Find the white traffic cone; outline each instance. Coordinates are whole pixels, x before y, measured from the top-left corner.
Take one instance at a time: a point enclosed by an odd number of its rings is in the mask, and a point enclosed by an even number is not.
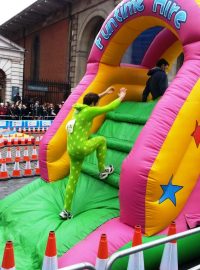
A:
[[[14,270],[16,269],[15,266],[14,254],[13,245],[11,241],[7,241],[6,245],[5,246],[3,258],[2,263],[1,270]]]
[[[25,145],[23,157],[23,161],[28,161],[29,159],[28,147],[26,146]]]
[[[27,144],[30,145],[32,144],[32,139],[30,135],[28,138],[28,140]]]
[[[18,145],[18,137],[16,135],[14,138],[14,145]]]
[[[39,161],[37,161],[35,169],[35,175],[40,175],[40,172]]]
[[[12,143],[11,138],[12,137],[8,136],[7,141],[7,146],[11,146]]]
[[[24,134],[21,138],[21,145],[25,145],[25,139]]]
[[[40,138],[41,137],[37,136],[35,141],[35,145],[39,145],[40,139]]]
[[[162,257],[160,266],[160,270],[178,270],[178,259],[177,244],[176,240],[173,240],[173,241],[166,243],[164,249]],[[172,222],[169,227],[168,234],[168,236],[176,234],[176,226],[175,222]]]
[[[0,179],[2,180],[6,180],[10,178],[8,172],[6,163],[5,159],[2,159],[1,167],[0,172]]]
[[[57,270],[58,268],[57,254],[56,245],[56,241],[55,234],[52,230],[49,234],[48,240],[47,242],[45,254],[43,262],[42,270]]]
[[[19,160],[16,156],[15,161],[15,162],[12,174],[12,178],[21,178],[22,177],[22,173],[19,165]]]
[[[141,251],[130,255],[129,257],[128,266],[127,270],[143,270],[145,269],[144,264],[144,260],[143,251]],[[142,244],[142,237],[141,226],[137,225],[134,229],[135,229],[134,234],[132,245],[134,247]]]
[[[4,140],[1,134],[0,137],[0,147],[3,147],[4,145]]]
[[[7,148],[6,159],[6,163],[8,163],[12,162],[11,148],[9,147]]]
[[[107,238],[106,234],[102,234],[100,240],[99,245],[98,252],[96,260],[95,269],[98,270],[105,270],[106,268],[106,264],[108,260],[108,247]]]
[[[26,162],[24,172],[24,177],[29,177],[33,175],[33,170],[32,172],[31,165],[29,157],[28,160]]]
[[[19,163],[21,161],[21,157],[20,148],[18,147],[16,147],[16,152],[15,161],[16,159]]]
[[[34,144],[31,157],[32,160],[37,160],[38,158],[37,149],[36,151],[36,147]]]

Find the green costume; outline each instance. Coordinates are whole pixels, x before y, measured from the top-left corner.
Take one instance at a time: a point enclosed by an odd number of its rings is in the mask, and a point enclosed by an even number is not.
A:
[[[107,105],[102,107],[94,106],[90,106],[83,104],[78,104],[78,103],[73,106],[75,108],[75,112],[73,116],[73,120],[69,121],[66,127],[68,134],[67,148],[70,159],[70,173],[68,183],[66,187],[66,195],[65,200],[64,209],[70,212],[73,196],[80,173],[83,161],[85,157],[91,153],[96,150],[98,162],[99,171],[101,172],[105,170],[106,146],[106,139],[101,136],[89,139],[90,131],[92,124],[93,119],[97,116],[115,109],[119,106],[121,102],[119,98]]]

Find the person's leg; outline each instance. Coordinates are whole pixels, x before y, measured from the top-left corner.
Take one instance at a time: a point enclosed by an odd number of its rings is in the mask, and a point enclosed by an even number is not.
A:
[[[84,149],[85,155],[89,155],[90,154],[96,150],[96,152],[98,163],[98,167],[100,172],[104,170],[105,168],[106,150],[107,150],[106,141],[105,137],[101,136],[97,136],[97,137],[92,138],[85,142],[84,145]]]
[[[80,173],[83,161],[84,160],[78,160],[71,158],[70,159],[70,173],[67,185],[66,186],[66,190],[64,206],[64,212],[63,210],[60,214],[60,217],[64,219],[68,219],[72,217],[71,212],[70,214],[71,210],[72,201],[75,191],[76,187]]]
[[[97,136],[99,137],[95,137],[89,140],[84,143],[85,155],[87,155],[95,151],[96,149],[96,153],[98,162],[98,166],[100,174],[100,178],[103,179],[107,178],[108,175],[112,173],[113,173],[114,169],[112,165],[106,166],[105,167],[106,153],[107,149],[105,137],[101,136]]]

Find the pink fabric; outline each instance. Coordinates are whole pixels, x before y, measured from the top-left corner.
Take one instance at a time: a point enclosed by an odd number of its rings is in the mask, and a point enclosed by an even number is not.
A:
[[[148,49],[143,59],[141,64],[146,67],[151,68],[155,66],[155,64],[159,58],[163,55],[163,53],[177,41],[177,37],[170,31],[168,29],[164,29],[156,36],[151,44]],[[162,47],[161,45],[162,43]]]
[[[132,240],[133,234],[133,229],[130,227],[120,222],[119,218],[116,218],[109,221],[98,228],[82,241],[80,242],[71,249],[61,257],[58,260],[58,264],[59,268],[65,267],[74,264],[84,262],[89,262],[95,265],[100,237],[103,233],[107,234],[108,244],[109,256],[115,252],[121,247]]]
[[[74,90],[65,103],[53,122],[53,123],[45,134],[40,144],[39,155],[39,159],[41,174],[42,179],[46,180],[44,181],[49,181],[48,169],[47,165],[48,161],[47,159],[47,155],[49,144],[51,140],[55,135],[57,131],[62,123],[66,118],[71,109],[73,104],[76,103],[79,98],[86,89],[91,83],[94,79],[98,71],[99,65],[99,64],[95,63],[97,64],[88,64],[87,69],[87,71],[85,75],[79,84]]]

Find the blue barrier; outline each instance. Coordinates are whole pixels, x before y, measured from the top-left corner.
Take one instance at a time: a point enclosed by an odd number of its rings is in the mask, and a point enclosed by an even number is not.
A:
[[[52,125],[53,120],[0,120],[0,129],[11,129],[16,128],[16,129],[20,128],[24,129],[22,128],[47,128]]]

